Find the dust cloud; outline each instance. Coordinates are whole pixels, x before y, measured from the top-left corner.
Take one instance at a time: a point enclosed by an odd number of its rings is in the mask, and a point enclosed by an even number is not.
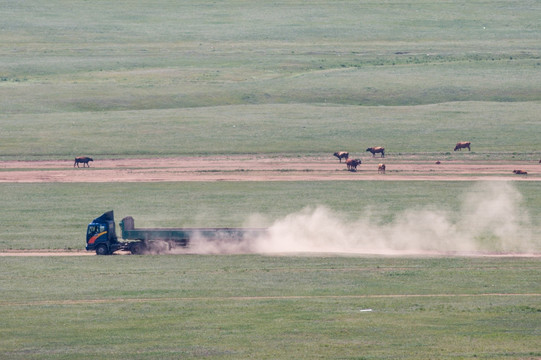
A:
[[[432,206],[409,209],[396,214],[387,222],[377,218],[367,208],[360,218],[354,221],[348,221],[346,215],[334,211],[324,206],[308,207],[277,220],[269,226],[264,233],[238,241],[207,241],[198,238],[190,244],[190,250],[199,253],[249,253],[272,254],[324,253],[345,254],[387,254],[391,255],[412,254],[465,254],[472,253],[529,254],[539,251],[540,245],[535,243],[530,218],[527,212],[522,206],[522,196],[511,182],[479,182],[461,196],[461,204],[458,209],[443,209]],[[264,216],[257,215],[248,221],[249,227],[264,221]]]

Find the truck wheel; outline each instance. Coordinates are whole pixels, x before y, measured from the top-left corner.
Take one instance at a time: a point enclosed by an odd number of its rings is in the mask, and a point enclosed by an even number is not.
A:
[[[140,243],[135,243],[130,246],[130,252],[135,255],[141,254],[144,252],[145,246]]]
[[[96,249],[96,254],[99,255],[108,255],[109,253],[109,251],[107,245],[103,244],[100,244]]]

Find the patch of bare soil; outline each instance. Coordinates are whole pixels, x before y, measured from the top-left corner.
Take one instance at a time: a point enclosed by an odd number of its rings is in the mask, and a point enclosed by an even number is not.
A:
[[[60,249],[56,250],[4,250],[0,251],[0,257],[54,257],[77,256],[96,256],[95,252],[80,250],[70,251]],[[512,253],[508,254],[500,253],[453,253],[453,254],[438,252],[430,252],[432,253],[416,254],[416,256],[450,256],[473,257],[498,257],[507,258],[511,257],[516,258],[541,258],[541,254],[534,253],[522,254],[516,254]],[[125,255],[130,255],[130,252],[120,251],[113,254],[118,256]],[[336,256],[336,254],[326,254],[326,256]],[[297,253],[296,256],[301,256],[304,254]],[[369,256],[365,254],[359,254],[359,256]],[[280,254],[285,256],[287,254]],[[348,256],[352,256],[350,253]],[[399,256],[397,253],[395,256]],[[410,257],[413,254],[409,254]]]
[[[482,162],[442,161],[439,165],[434,161],[410,161],[406,159],[378,158],[364,157],[356,172],[348,171],[344,162],[340,163],[333,157],[279,157],[240,156],[188,157],[145,159],[95,159],[90,168],[73,168],[73,160],[59,161],[10,161],[0,162],[0,182],[30,183],[35,182],[160,182],[183,181],[314,181],[357,180],[384,181],[417,180],[421,181],[500,180],[541,181],[541,165],[536,162],[519,161],[515,162],[488,161]],[[386,174],[378,173],[378,163],[386,163]],[[512,172],[518,169],[526,171],[527,175],[517,175]]]
[[[42,250],[37,249],[33,250],[4,250],[0,251],[0,257],[17,257],[21,256],[30,257],[47,256],[45,257],[58,256],[80,256],[95,255],[95,253],[82,250],[75,250],[71,251],[65,250]]]

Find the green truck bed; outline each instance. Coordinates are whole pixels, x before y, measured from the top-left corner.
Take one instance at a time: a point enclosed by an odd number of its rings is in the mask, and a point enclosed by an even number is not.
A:
[[[122,238],[125,240],[136,240],[149,241],[156,240],[173,241],[187,243],[190,239],[203,238],[210,240],[222,240],[226,239],[241,240],[247,237],[255,237],[264,233],[267,229],[257,228],[135,228],[133,218],[129,216],[122,219],[120,223],[120,227],[122,231]]]

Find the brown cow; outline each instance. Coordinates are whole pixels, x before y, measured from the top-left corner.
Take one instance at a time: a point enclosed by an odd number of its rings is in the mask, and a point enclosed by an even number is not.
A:
[[[348,159],[346,162],[347,169],[350,171],[356,171],[356,167],[362,163],[360,159]]]
[[[343,157],[347,162],[349,155],[349,153],[344,151],[338,151],[340,152],[335,152],[333,155],[339,159],[341,164],[341,161]]]
[[[384,151],[385,151],[384,147],[370,147],[365,150],[368,151],[372,153],[372,154],[374,158],[376,153],[381,153],[381,156],[383,159],[384,155]]]
[[[513,173],[520,175],[527,175],[527,172],[523,170],[513,170]]]
[[[378,173],[382,173],[385,174],[386,165],[384,164],[378,164]]]
[[[471,147],[470,149],[471,142],[461,142],[457,143],[454,149],[454,151],[461,150],[462,148],[466,148],[470,151],[471,151]]]
[[[89,162],[92,161],[93,161],[93,159],[89,157],[77,157],[75,158],[74,167],[77,165],[78,168],[80,163],[84,164],[83,165],[83,167],[85,167],[85,163],[89,168]]]

